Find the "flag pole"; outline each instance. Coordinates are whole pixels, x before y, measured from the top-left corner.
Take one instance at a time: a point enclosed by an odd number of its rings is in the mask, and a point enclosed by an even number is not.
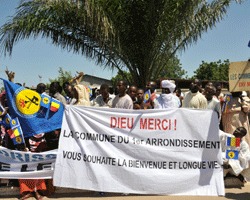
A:
[[[24,146],[25,152],[27,149],[27,148],[24,136],[22,128],[18,118],[17,117],[19,125],[21,132],[21,136]]]

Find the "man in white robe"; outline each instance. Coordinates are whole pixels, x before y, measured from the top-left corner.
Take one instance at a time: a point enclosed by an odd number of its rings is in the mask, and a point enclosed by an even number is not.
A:
[[[168,80],[163,80],[161,83],[162,90],[162,94],[157,98],[156,99],[154,103],[154,109],[174,108],[179,108],[181,104],[180,101],[180,99],[174,94],[173,93],[175,89],[176,85],[170,81]]]

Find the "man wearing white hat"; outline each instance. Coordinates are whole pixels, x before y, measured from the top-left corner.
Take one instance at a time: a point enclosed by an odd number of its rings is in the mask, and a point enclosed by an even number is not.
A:
[[[176,85],[169,80],[162,80],[161,84],[162,90],[162,94],[155,100],[155,104],[154,109],[174,108],[179,108],[181,104],[179,98],[175,95],[173,93],[175,89]]]

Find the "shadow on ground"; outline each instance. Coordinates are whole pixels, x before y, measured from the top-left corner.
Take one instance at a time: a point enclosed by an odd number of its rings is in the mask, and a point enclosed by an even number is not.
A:
[[[225,197],[229,199],[236,200],[250,200],[250,193],[248,192],[244,192],[246,193],[226,193]]]

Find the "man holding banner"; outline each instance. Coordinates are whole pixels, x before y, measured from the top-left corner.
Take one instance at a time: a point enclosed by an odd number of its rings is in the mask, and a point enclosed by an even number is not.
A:
[[[169,109],[155,109],[141,110],[96,108],[92,107],[74,106],[70,106],[65,109],[54,175],[54,184],[55,186],[107,192],[138,194],[185,195],[208,195],[213,196],[224,195],[223,171],[221,167],[222,163],[219,136],[218,118],[216,113],[211,110]],[[199,125],[192,123],[199,120]]]

